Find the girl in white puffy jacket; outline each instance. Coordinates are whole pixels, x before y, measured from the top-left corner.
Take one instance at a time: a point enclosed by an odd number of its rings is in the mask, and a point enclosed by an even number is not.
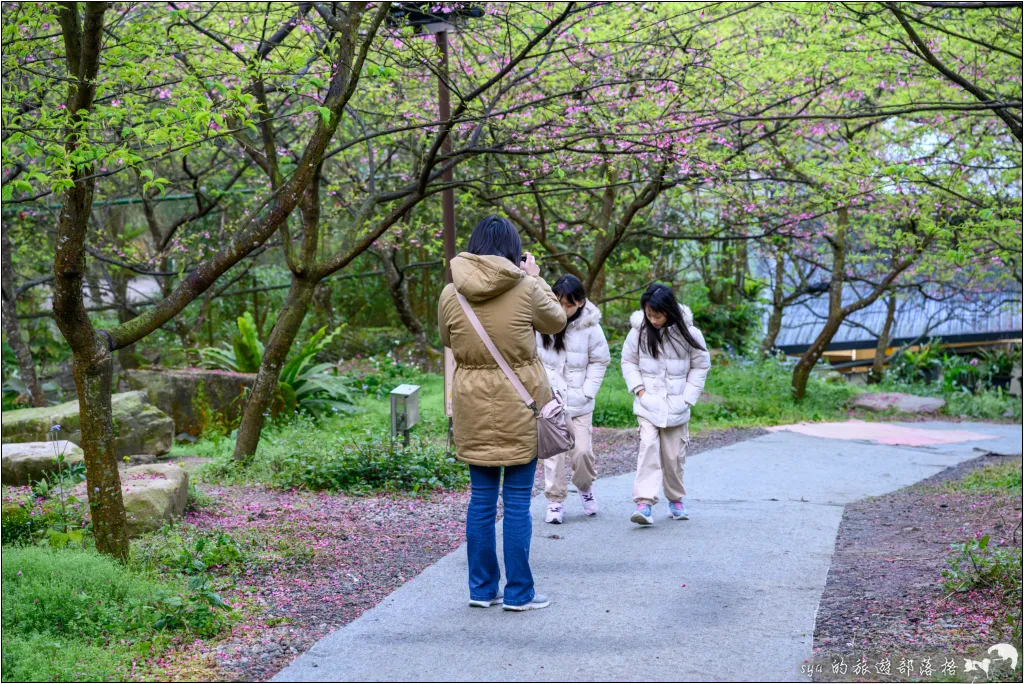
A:
[[[693,325],[693,315],[688,307],[679,305],[670,287],[653,283],[641,297],[641,310],[633,313],[630,319],[631,329],[622,348],[622,372],[628,388],[635,396],[633,409],[638,419],[641,444],[633,493],[636,508],[630,520],[641,525],[653,524],[652,506],[658,502],[658,492],[662,487],[669,504],[669,514],[675,520],[685,520],[689,517],[684,504],[683,470],[689,437],[688,428],[691,407],[695,405],[703,389],[710,366],[710,357],[701,331]]]
[[[560,524],[563,519],[563,503],[567,495],[565,460],[568,456],[572,474],[572,480],[581,498],[585,515],[594,516],[599,508],[591,488],[596,475],[592,441],[592,423],[595,399],[610,361],[609,349],[600,324],[601,314],[597,307],[587,300],[582,282],[575,276],[568,274],[561,277],[552,287],[566,314],[568,322],[564,330],[556,335],[537,334],[538,355],[546,370],[552,389],[562,394],[575,436],[575,447],[567,453],[543,460],[546,497],[549,503],[545,519],[547,523]]]

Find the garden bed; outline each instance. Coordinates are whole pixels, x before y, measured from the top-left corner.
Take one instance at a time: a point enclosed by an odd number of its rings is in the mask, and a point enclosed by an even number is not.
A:
[[[988,536],[990,549],[1003,549],[1015,557],[1019,583],[1021,545],[1021,457],[987,455],[945,471],[920,483],[890,494],[847,505],[820,605],[814,638],[815,662],[823,663],[822,671],[814,673],[818,681],[964,681],[964,659],[993,658],[988,681],[1000,681],[1009,675],[1009,667],[996,667],[993,657],[985,653],[990,646],[1011,641],[1011,632],[1004,621],[1008,612],[1001,600],[1002,592],[997,586],[978,586],[965,591],[954,591],[943,585],[943,570],[952,554],[950,545]],[[890,675],[879,675],[876,667],[888,657]],[[853,671],[862,656],[868,660],[868,673]],[[955,661],[956,674],[941,672],[947,661]],[[933,675],[922,675],[921,667],[927,657]],[[906,671],[907,660],[915,663],[913,674]],[[832,672],[832,663],[839,664],[839,672]]]

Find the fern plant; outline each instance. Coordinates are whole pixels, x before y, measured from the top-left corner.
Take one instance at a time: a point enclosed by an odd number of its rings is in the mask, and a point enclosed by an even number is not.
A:
[[[201,360],[199,367],[245,373],[253,373],[258,372],[264,351],[264,347],[259,339],[255,322],[250,312],[246,312],[241,316],[237,318],[237,329],[234,334],[230,346],[199,348],[199,353]]]
[[[346,378],[338,375],[331,363],[315,363],[315,357],[341,332],[341,326],[328,333],[325,326],[316,331],[304,345],[285,363],[280,375],[278,389],[278,399],[287,415],[297,409],[316,415],[327,413],[351,413],[355,411],[355,400]],[[200,348],[201,367],[237,372],[252,373],[259,371],[265,347],[259,340],[251,313],[247,312],[237,319],[238,325],[230,346]]]

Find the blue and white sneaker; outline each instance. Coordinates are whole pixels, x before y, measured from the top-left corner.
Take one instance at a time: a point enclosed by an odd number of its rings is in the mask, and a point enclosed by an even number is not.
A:
[[[652,513],[651,506],[647,504],[638,504],[631,517],[631,522],[644,526],[653,525],[654,521]]]
[[[669,501],[669,509],[670,517],[675,520],[689,520],[689,515],[684,503],[681,501],[675,501],[677,502]]]
[[[476,600],[472,599],[468,602],[470,607],[488,608],[489,607],[503,604],[503,592],[500,591],[493,599],[487,600]]]

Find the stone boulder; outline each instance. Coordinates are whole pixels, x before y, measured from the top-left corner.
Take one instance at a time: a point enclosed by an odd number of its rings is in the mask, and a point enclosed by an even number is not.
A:
[[[2,484],[17,486],[26,486],[42,479],[45,475],[57,472],[56,454],[63,452],[65,461],[68,465],[84,462],[84,451],[68,440],[59,440],[55,442],[43,441],[21,443],[9,443],[0,445],[2,456]]]
[[[166,523],[183,515],[188,499],[188,473],[180,467],[170,464],[151,464],[131,467],[121,472],[122,493],[127,519],[128,535],[132,537],[158,530]],[[88,497],[86,482],[73,489],[72,495],[84,502]]]
[[[934,397],[923,397],[901,393],[866,393],[855,396],[849,404],[853,407],[875,412],[881,412],[892,410],[897,412],[917,414],[926,413],[935,413],[942,409],[946,403],[943,399]]]
[[[142,453],[160,455],[167,453],[173,445],[174,429],[173,421],[163,411],[150,404],[145,392],[127,392],[112,395],[112,409],[114,428],[116,436],[116,454],[118,458]],[[79,431],[79,403],[77,400],[53,406],[6,411],[2,413],[2,443],[37,442],[46,440],[53,425],[61,425],[60,435],[77,442],[80,438]]]
[[[145,391],[151,403],[169,415],[174,423],[176,433],[198,437],[211,428],[222,428],[232,426],[241,416],[245,403],[245,396],[254,383],[257,375],[225,371],[188,368],[161,370],[126,370],[120,376],[129,389]]]

